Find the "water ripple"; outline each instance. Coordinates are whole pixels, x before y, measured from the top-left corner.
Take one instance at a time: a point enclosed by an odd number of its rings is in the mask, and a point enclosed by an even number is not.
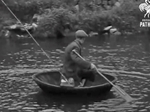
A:
[[[132,40],[126,40],[122,37],[111,38],[106,38],[104,42],[97,40],[92,39],[89,43],[87,42],[83,52],[86,60],[96,64],[97,66],[102,72],[112,74],[118,78],[116,84],[132,97],[136,99],[133,103],[127,103],[115,90],[111,90],[109,94],[105,96],[79,97],[69,97],[52,95],[43,93],[42,91],[36,84],[32,79],[33,74],[53,70],[59,70],[62,64],[62,57],[64,53],[64,46],[52,41],[39,42],[42,47],[50,57],[49,60],[42,51],[38,48],[36,44],[29,41],[14,42],[6,43],[1,40],[2,44],[1,48],[5,48],[5,50],[1,49],[0,62],[0,100],[0,111],[5,112],[13,112],[17,111],[24,112],[28,111],[29,112],[85,112],[138,112],[146,112],[150,111],[150,95],[150,84],[149,86],[150,78],[150,63],[150,59],[149,52],[144,50],[144,45],[140,39],[140,41],[137,39],[133,41]]]

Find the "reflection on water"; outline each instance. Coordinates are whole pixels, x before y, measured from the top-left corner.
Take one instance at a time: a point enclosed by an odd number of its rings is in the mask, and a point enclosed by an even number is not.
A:
[[[32,79],[32,75],[35,73],[59,68],[61,64],[62,60],[63,53],[65,46],[74,39],[72,38],[61,40],[49,40],[43,41],[39,40],[39,43],[42,47],[50,56],[50,60],[44,55],[38,46],[34,43],[32,39],[22,39],[14,40],[0,39],[0,78],[0,111],[5,112],[70,112],[109,112],[146,112],[150,111],[150,95],[150,84],[149,86],[150,78],[150,61],[149,38],[145,36],[120,36],[116,37],[113,36],[109,37],[101,37],[89,38],[86,42],[84,46],[84,51],[83,53],[86,59],[94,63],[104,72],[112,74],[117,76],[118,80],[116,84],[118,85],[134,98],[137,100],[131,103],[125,102],[116,92],[112,90],[109,94],[102,96],[92,96],[88,97],[86,96],[82,97],[76,96],[67,96],[47,94],[42,92]]]

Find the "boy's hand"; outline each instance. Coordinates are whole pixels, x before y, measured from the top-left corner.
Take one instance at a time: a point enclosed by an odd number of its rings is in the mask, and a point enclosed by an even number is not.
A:
[[[96,67],[92,62],[91,65],[91,70],[96,69]]]

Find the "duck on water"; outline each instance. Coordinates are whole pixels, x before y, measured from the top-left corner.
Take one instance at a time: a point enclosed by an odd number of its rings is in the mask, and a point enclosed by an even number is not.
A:
[[[104,28],[100,33],[100,34],[107,35],[113,34],[114,35],[120,35],[121,34],[117,28],[113,26],[112,26],[111,22],[108,22],[106,27],[104,27]]]

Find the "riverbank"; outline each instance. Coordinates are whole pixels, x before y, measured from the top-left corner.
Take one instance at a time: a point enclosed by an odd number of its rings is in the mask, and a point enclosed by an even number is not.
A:
[[[69,32],[73,32],[77,30],[78,29],[84,29],[87,33],[94,32],[98,32],[96,33],[102,32],[103,28],[107,26],[108,22],[111,22],[113,26],[117,28],[121,33],[122,34],[131,34],[144,32],[148,29],[146,28],[141,28],[139,24],[140,24],[140,21],[143,16],[138,7],[141,2],[140,1],[120,0],[113,3],[114,2],[104,2],[98,3],[91,0],[85,1],[86,0],[81,1],[77,1],[69,2],[66,0],[35,0],[27,1],[23,0],[19,1],[14,0],[14,2],[5,0],[6,3],[18,18],[24,23],[32,23],[35,15],[37,16],[36,21],[38,25],[38,27],[34,33],[33,32],[34,37],[41,38],[62,37],[62,38],[66,35],[63,33],[67,31]],[[14,18],[2,3],[0,3],[1,9],[0,13],[5,16],[0,18],[1,28],[5,26],[14,24],[17,22]]]

